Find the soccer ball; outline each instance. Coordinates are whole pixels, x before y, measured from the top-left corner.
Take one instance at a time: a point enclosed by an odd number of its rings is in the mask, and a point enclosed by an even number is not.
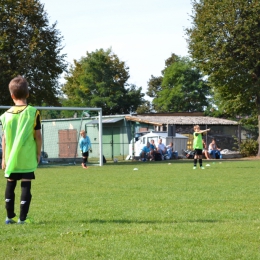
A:
[[[114,158],[114,163],[117,163],[118,161],[118,159],[116,158]]]

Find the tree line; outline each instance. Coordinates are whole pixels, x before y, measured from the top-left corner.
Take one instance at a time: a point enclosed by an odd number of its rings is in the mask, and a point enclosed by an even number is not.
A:
[[[162,75],[151,77],[148,81],[148,89],[146,93],[142,92],[144,86],[139,86],[129,83],[130,74],[128,66],[110,49],[101,49],[91,52],[86,52],[86,56],[74,61],[69,67],[65,59],[67,54],[62,54],[63,46],[62,47],[63,37],[56,27],[56,23],[49,25],[48,16],[44,9],[44,5],[39,1],[21,0],[17,1],[11,0],[0,0],[0,75],[1,79],[0,83],[1,93],[0,102],[4,105],[11,105],[12,101],[7,90],[8,84],[13,77],[19,74],[25,76],[30,84],[30,95],[28,100],[32,105],[61,106],[101,107],[104,115],[155,112],[205,111],[209,104],[210,89],[199,70],[194,65],[188,57],[180,57],[174,54],[165,61],[165,67],[162,71]],[[65,72],[65,82],[62,86],[59,82],[60,75]],[[152,98],[151,102],[145,100],[145,94]]]
[[[192,0],[191,27],[185,30],[189,53],[189,57],[180,57],[174,53],[166,59],[160,75],[151,75],[147,82],[147,93],[142,93],[142,86],[137,86],[128,82],[130,75],[129,68],[124,61],[121,61],[112,49],[98,49],[92,52],[86,52],[86,55],[69,66],[65,60],[67,54],[63,54],[63,38],[55,23],[50,26],[44,6],[37,0],[0,0],[0,84],[1,92],[0,101],[2,105],[11,105],[12,101],[7,89],[8,84],[13,77],[19,74],[25,76],[30,84],[30,96],[28,100],[32,105],[102,107],[103,115],[156,112],[186,112],[204,111],[206,115],[230,118],[238,117],[247,120],[247,125],[254,127],[258,123],[260,127],[260,64],[260,1],[256,0],[224,0],[220,1],[210,0]],[[65,82],[62,86],[59,82],[60,77],[65,71]],[[145,94],[150,97],[152,101],[145,100]]]

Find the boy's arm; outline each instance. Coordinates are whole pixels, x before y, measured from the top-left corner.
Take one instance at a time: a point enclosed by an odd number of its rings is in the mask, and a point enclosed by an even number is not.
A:
[[[36,153],[37,151],[37,159],[38,163],[40,162],[41,154],[42,140],[41,129],[37,130],[35,130],[35,138],[37,150]]]
[[[5,169],[5,136],[3,133],[2,138],[2,169]]]
[[[210,129],[204,129],[206,130],[201,130],[196,133],[204,133],[210,131]]]

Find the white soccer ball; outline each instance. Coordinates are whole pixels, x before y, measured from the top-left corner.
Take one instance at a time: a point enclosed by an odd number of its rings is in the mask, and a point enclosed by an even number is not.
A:
[[[116,158],[114,158],[114,163],[117,163],[118,161],[118,159]]]

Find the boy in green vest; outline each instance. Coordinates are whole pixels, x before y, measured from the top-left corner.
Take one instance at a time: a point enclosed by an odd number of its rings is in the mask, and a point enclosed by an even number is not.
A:
[[[5,223],[7,224],[20,223],[18,224],[30,223],[30,219],[26,218],[28,213],[32,196],[31,193],[31,180],[35,178],[34,172],[36,169],[40,161],[42,140],[41,133],[41,124],[39,111],[35,108],[27,105],[27,99],[29,95],[28,84],[25,78],[21,76],[16,76],[9,84],[9,90],[15,105],[5,112],[0,118],[3,127],[2,146],[2,167],[5,171],[5,177],[7,178],[7,182],[5,194],[5,204],[7,215]],[[15,202],[15,188],[18,180],[21,180],[21,190],[20,213],[19,218],[16,216],[14,208]]]
[[[194,165],[193,169],[196,169],[197,167],[197,159],[199,159],[200,168],[203,169],[205,168],[202,165],[202,158],[203,144],[202,137],[203,133],[210,131],[210,129],[202,130],[201,131],[199,125],[195,125],[194,127],[193,140],[193,148],[195,153],[194,158]]]

